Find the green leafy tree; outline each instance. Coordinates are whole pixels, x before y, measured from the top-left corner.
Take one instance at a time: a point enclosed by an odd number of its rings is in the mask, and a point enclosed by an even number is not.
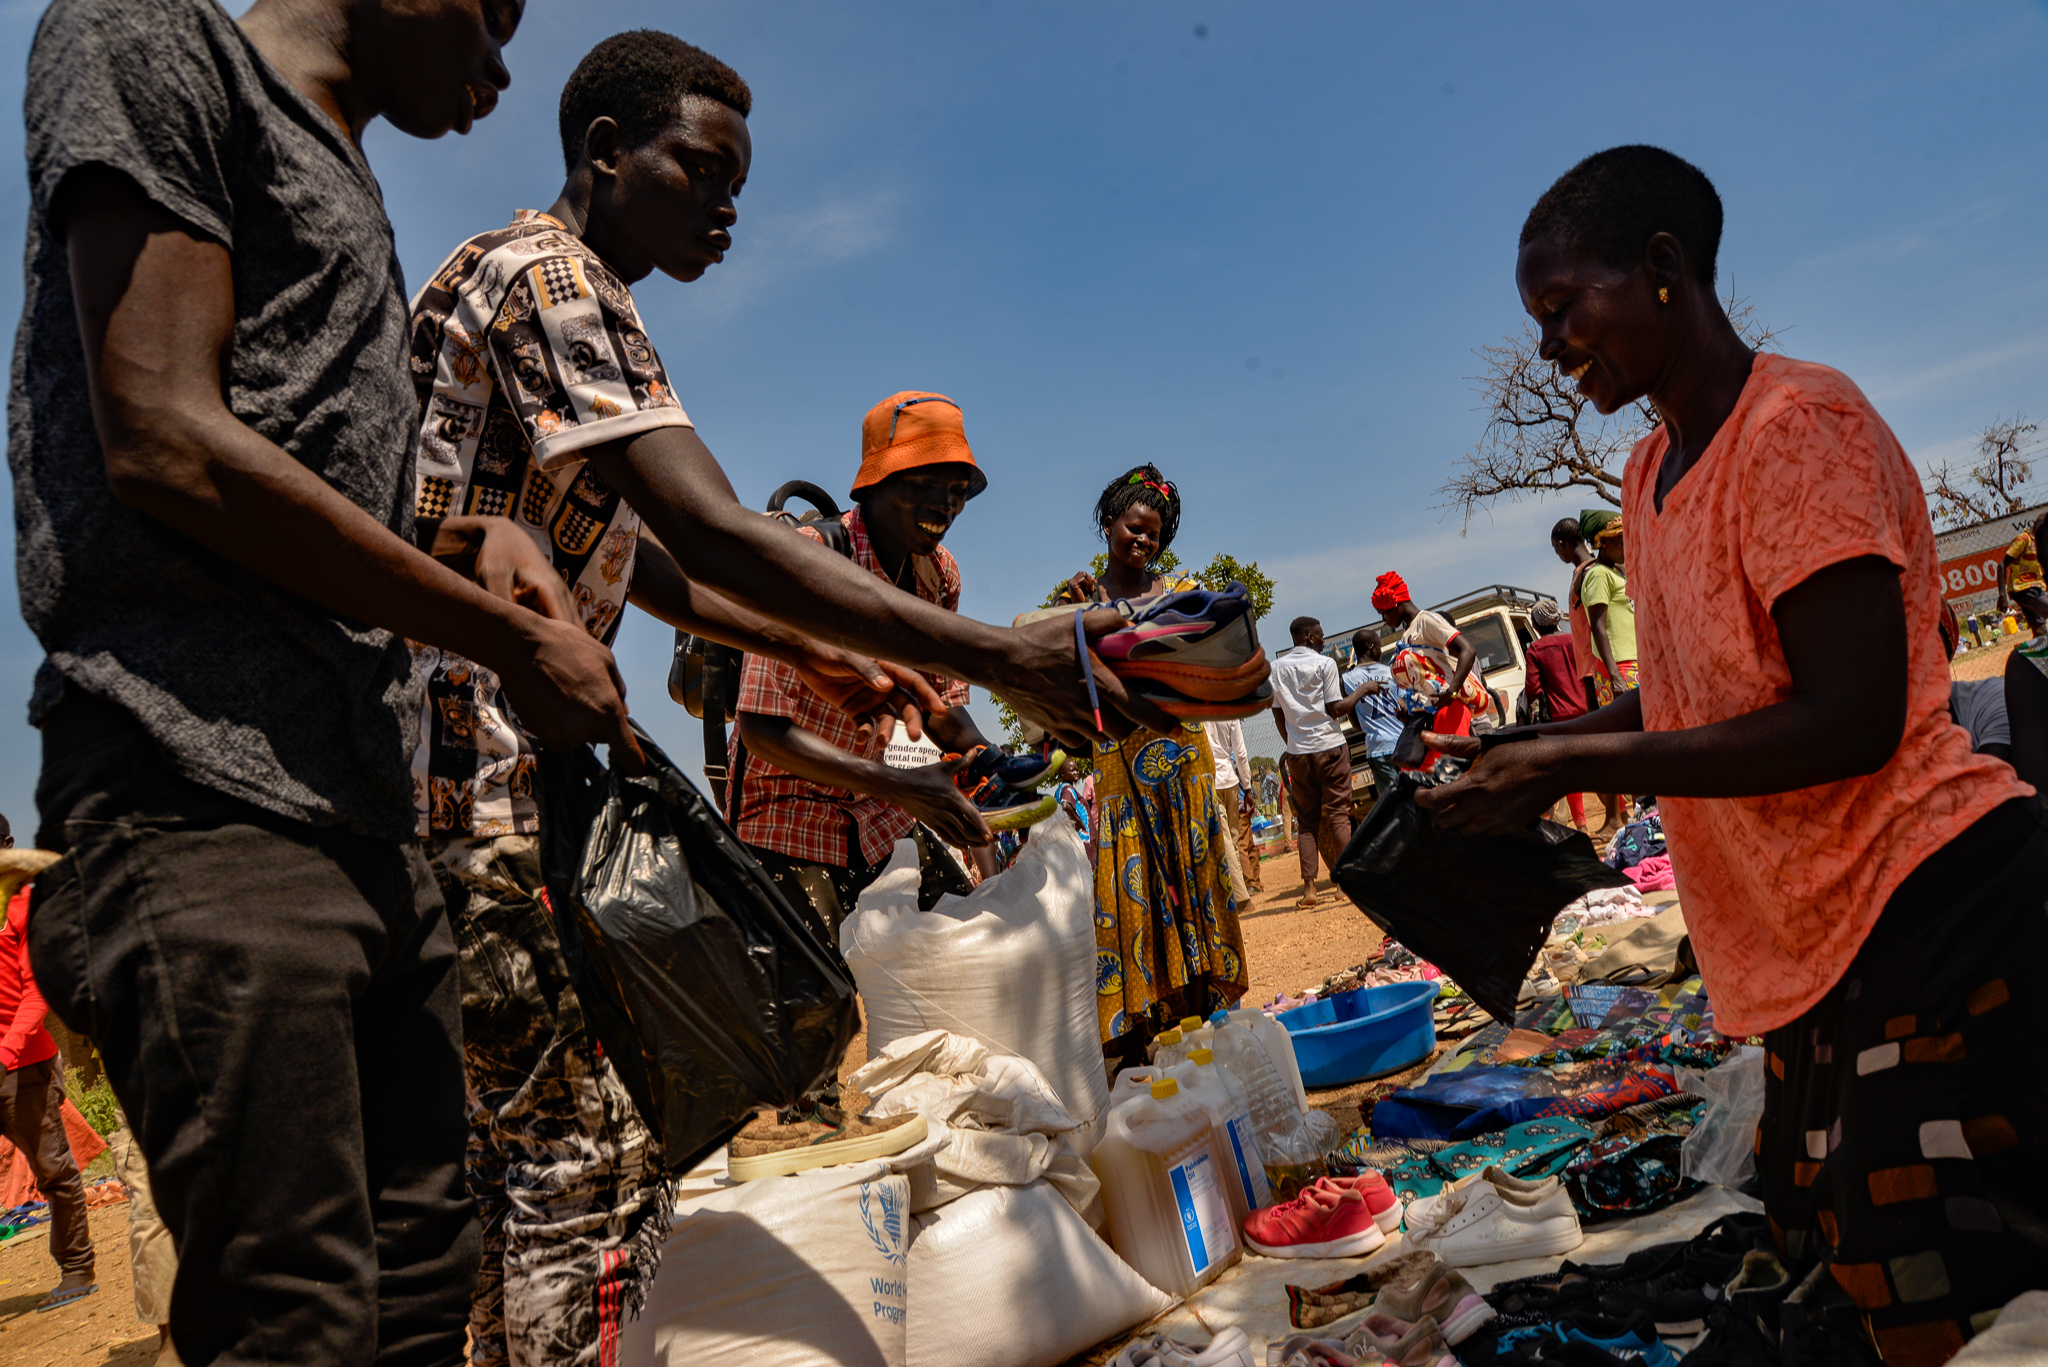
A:
[[[1219,552],[1193,578],[1206,589],[1221,590],[1234,582],[1243,584],[1250,597],[1255,619],[1262,619],[1272,610],[1277,583],[1260,569],[1258,562],[1242,562],[1233,556]],[[998,721],[1012,744],[1021,744],[1023,736],[1022,720],[1004,700],[995,697]],[[1157,573],[1166,574],[1181,568],[1181,560],[1169,548],[1155,561]],[[1047,607],[1058,606],[1064,599],[1068,584],[1063,580],[1054,585],[1040,606]],[[1096,554],[1090,562],[1089,573],[1099,581],[1107,569],[1107,551]]]

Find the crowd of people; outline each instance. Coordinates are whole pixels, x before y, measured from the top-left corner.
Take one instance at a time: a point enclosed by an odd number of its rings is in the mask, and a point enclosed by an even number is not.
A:
[[[634,30],[598,42],[559,94],[563,178],[548,208],[475,224],[407,307],[363,130],[379,116],[418,138],[469,127],[504,91],[520,0],[421,0],[406,7],[261,0],[237,21],[209,0],[56,0],[28,58],[29,282],[9,408],[23,612],[46,650],[30,711],[44,738],[38,846],[59,856],[9,923],[52,1010],[98,1045],[179,1256],[168,1334],[189,1362],[597,1362],[644,1295],[672,1209],[664,1156],[586,1020],[540,867],[539,748],[601,742],[626,773],[643,763],[608,647],[628,606],[746,653],[724,799],[734,832],[827,944],[900,838],[918,842],[925,905],[994,871],[995,836],[1064,811],[1095,861],[1098,1017],[1106,1059],[1132,1060],[1165,1025],[1237,1003],[1249,982],[1238,912],[1260,879],[1249,827],[1255,781],[1237,724],[1180,721],[1123,683],[1085,645],[1126,622],[1118,606],[1190,587],[1160,564],[1180,526],[1182,490],[1149,462],[1111,479],[1092,510],[1105,567],[1068,581],[1065,612],[998,629],[959,615],[960,568],[941,542],[988,482],[953,398],[906,389],[867,411],[847,514],[803,536],[744,508],[687,415],[633,294],[654,273],[690,283],[725,256],[752,161],[752,91],[734,69],[674,36]],[[1414,723],[1472,769],[1420,798],[1444,823],[1478,832],[1518,828],[1572,793],[1656,793],[1722,1029],[1766,1038],[1771,1070],[1760,1148],[1772,1225],[1788,1258],[1825,1261],[1885,1344],[1960,1346],[1974,1316],[2047,1279],[2037,1168],[2048,1153],[2047,1066],[2013,1025],[2037,1003],[2048,839],[2029,786],[1952,724],[1929,523],[1913,466],[1862,393],[1829,368],[1750,351],[1713,292],[1721,203],[1703,173],[1665,151],[1630,146],[1588,158],[1546,193],[1524,223],[1514,280],[1551,360],[1605,413],[1647,398],[1664,422],[1629,458],[1621,510],[1559,524],[1552,545],[1573,571],[1566,607],[1538,605],[1533,739],[1482,748],[1505,725],[1468,639],[1388,572],[1371,593],[1398,656],[1362,632],[1340,672],[1313,617],[1296,618],[1270,675],[1307,906],[1349,838],[1352,783],[1341,719],[1356,717],[1375,778],[1390,780]],[[10,1128],[62,1093],[36,1037],[0,1044]],[[1049,741],[1006,757],[965,710],[968,683],[995,691]],[[858,1121],[830,1090],[763,1124],[832,1133]],[[939,763],[893,769],[881,753],[897,724],[940,746]],[[89,1256],[67,1231],[64,1295],[91,1283]],[[2010,585],[2040,632],[2038,559]]]

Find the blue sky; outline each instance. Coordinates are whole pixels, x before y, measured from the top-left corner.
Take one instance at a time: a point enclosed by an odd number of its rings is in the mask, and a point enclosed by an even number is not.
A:
[[[1426,602],[1495,580],[1558,589],[1542,528],[1581,500],[1504,506],[1463,536],[1434,491],[1479,434],[1473,351],[1520,324],[1511,276],[1516,230],[1533,199],[1579,156],[1624,141],[1657,142],[1697,162],[1715,179],[1728,210],[1721,273],[1795,353],[1855,377],[1920,461],[1968,451],[1974,429],[2017,411],[2048,419],[2048,100],[2048,6],[2014,0],[1966,5],[1432,6],[955,0],[928,4],[672,4],[530,0],[505,101],[469,138],[418,144],[378,126],[367,139],[414,286],[458,240],[553,200],[561,180],[554,98],[573,63],[602,35],[640,25],[676,31],[734,64],[755,88],[755,164],[728,261],[696,285],[646,281],[637,297],[686,407],[750,504],[791,476],[847,488],[865,408],[899,388],[942,390],[958,399],[992,484],[955,527],[969,614],[1005,621],[1095,552],[1088,510],[1106,479],[1141,458],[1158,461],[1187,498],[1179,550],[1198,563],[1219,549],[1260,562],[1280,582],[1276,618],[1316,612],[1332,627],[1364,621],[1374,574],[1398,567]],[[0,810],[27,826],[38,751],[21,709],[40,650],[13,612],[0,619]],[[42,5],[12,0],[0,21],[0,255],[19,261],[26,202],[19,119],[22,59]],[[694,724],[664,696],[668,630],[633,616],[618,642],[636,713],[695,768]],[[19,316],[19,276],[0,271],[0,314]]]

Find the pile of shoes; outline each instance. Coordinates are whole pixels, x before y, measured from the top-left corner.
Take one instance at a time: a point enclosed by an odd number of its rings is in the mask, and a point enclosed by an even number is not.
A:
[[[1499,1315],[1459,1351],[1466,1367],[1523,1367],[1530,1362],[1595,1363],[1613,1361],[1652,1367],[1670,1367],[1680,1359],[1663,1338],[1691,1339],[1713,1326],[1724,1337],[1739,1336],[1747,1324],[1722,1327],[1734,1293],[1742,1292],[1747,1260],[1776,1260],[1756,1247],[1768,1239],[1762,1215],[1737,1214],[1723,1218],[1692,1240],[1637,1251],[1621,1263],[1582,1265],[1566,1260],[1558,1272],[1497,1285],[1485,1297]],[[1775,1276],[1760,1277],[1780,1300],[1785,1296],[1784,1273],[1778,1268]],[[1687,1361],[1703,1361],[1704,1343]],[[1726,1362],[1750,1361],[1738,1355]],[[1758,1360],[1776,1361],[1775,1353]]]
[[[1094,641],[1091,648],[1134,692],[1183,722],[1249,717],[1271,707],[1270,666],[1258,641],[1250,596],[1242,584],[1232,582],[1225,590],[1190,589],[1166,594],[1139,604],[1118,603],[1130,620],[1128,625]]]
[[[1463,1275],[1429,1253],[1415,1249],[1350,1280],[1316,1290],[1289,1286],[1291,1322],[1298,1328],[1316,1329],[1364,1309],[1365,1316],[1340,1334],[1302,1333],[1268,1346],[1268,1367],[1316,1367],[1320,1365],[1391,1364],[1395,1367],[1440,1367],[1460,1361],[1451,1348],[1472,1338],[1497,1315]]]
[[[1034,751],[1010,756],[991,745],[970,751],[967,765],[955,775],[955,783],[982,815],[990,830],[1019,830],[1041,822],[1058,810],[1055,797],[1034,791],[1054,778],[1067,757],[1057,748],[1044,755]],[[957,754],[944,756],[949,761],[960,758]]]

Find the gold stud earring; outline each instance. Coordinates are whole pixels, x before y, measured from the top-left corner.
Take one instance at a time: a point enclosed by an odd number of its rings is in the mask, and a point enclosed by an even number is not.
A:
[[[1670,295],[1668,287],[1659,286],[1658,297],[1660,304],[1668,304],[1670,300]]]

